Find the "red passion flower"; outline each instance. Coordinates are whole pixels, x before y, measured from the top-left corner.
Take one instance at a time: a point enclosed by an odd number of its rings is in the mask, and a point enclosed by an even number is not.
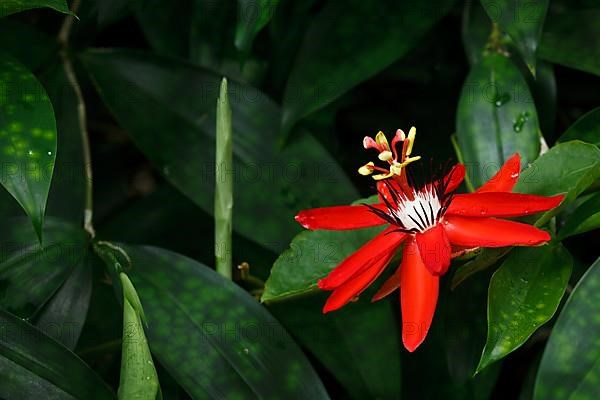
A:
[[[381,131],[374,138],[366,137],[363,142],[364,148],[377,150],[379,160],[388,162],[388,168],[377,167],[372,161],[360,168],[359,173],[372,176],[377,182],[380,203],[369,205],[335,206],[301,211],[295,218],[306,229],[346,230],[387,225],[384,230],[340,263],[329,275],[318,282],[319,288],[332,292],[323,309],[324,313],[333,311],[356,299],[381,273],[403,243],[401,265],[374,296],[373,301],[378,301],[400,287],[403,345],[411,353],[423,342],[431,324],[437,302],[440,276],[447,272],[451,258],[477,247],[538,246],[550,240],[550,234],[531,225],[497,218],[517,217],[552,209],[561,203],[563,196],[545,197],[511,192],[518,179],[520,170],[520,158],[518,154],[513,155],[490,180],[473,193],[459,194],[454,193],[465,177],[465,167],[458,163],[445,175],[419,186],[404,169],[411,163],[421,158],[411,156],[416,131],[413,126],[407,136],[399,129],[390,145]]]

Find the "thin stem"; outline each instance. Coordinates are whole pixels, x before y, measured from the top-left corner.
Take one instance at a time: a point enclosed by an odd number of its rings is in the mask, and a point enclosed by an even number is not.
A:
[[[95,236],[95,230],[93,226],[93,179],[90,146],[85,104],[81,89],[76,77],[72,62],[70,58],[68,49],[69,45],[69,37],[75,17],[71,15],[67,15],[64,20],[58,35],[58,40],[62,47],[60,52],[66,77],[76,96],[77,102],[77,112],[82,144],[85,178],[85,193],[84,216],[84,228],[90,235],[93,239]],[[80,0],[74,0],[71,8],[74,14],[77,12],[81,2]]]

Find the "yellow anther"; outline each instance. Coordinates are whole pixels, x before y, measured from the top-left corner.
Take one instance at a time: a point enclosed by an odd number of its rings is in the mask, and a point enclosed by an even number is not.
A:
[[[421,159],[421,156],[417,156],[413,157],[410,157],[405,160],[405,161],[400,164],[403,168],[404,167],[411,163],[415,161],[417,161]]]
[[[390,171],[392,174],[400,176],[402,173],[402,169],[404,166],[404,164],[396,163],[394,163],[394,164],[390,166]]]
[[[393,157],[393,155],[391,151],[385,150],[387,151],[380,152],[378,156],[379,160],[384,161],[388,161],[392,159]]]
[[[373,171],[374,163],[372,162],[370,162],[362,166],[358,169],[359,174],[366,176],[370,175]]]
[[[397,129],[396,134],[398,136],[399,136],[401,141],[403,141],[407,138],[406,137],[404,133],[401,129]]]
[[[380,145],[384,145],[386,149],[389,149],[389,145],[387,139],[382,131],[379,131],[376,135],[375,139],[376,143]]]
[[[414,143],[415,138],[416,134],[416,129],[413,125],[410,130],[407,139],[409,142],[408,147],[407,145],[406,155],[408,156],[411,154]]]
[[[376,180],[381,180],[392,177],[394,173],[390,172],[387,174],[380,174],[372,176],[373,179]]]

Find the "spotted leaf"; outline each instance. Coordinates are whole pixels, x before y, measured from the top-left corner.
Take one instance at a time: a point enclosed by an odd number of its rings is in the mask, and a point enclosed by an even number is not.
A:
[[[552,399],[557,400],[591,400],[597,398],[600,378],[600,259],[598,259],[581,279],[569,298],[558,318],[548,342],[541,361],[534,390],[534,400]]]
[[[537,328],[547,322],[555,313],[566,288],[571,272],[573,262],[569,253],[560,245],[514,249],[492,277],[488,293],[488,328],[487,341],[482,354],[477,371],[481,371],[490,364],[504,357],[519,347],[534,333]]]
[[[44,89],[31,72],[9,56],[0,54],[0,152],[2,163],[2,170],[0,174],[0,182],[4,187],[18,202],[30,217],[40,241],[42,237],[42,228],[45,209],[54,167],[57,142],[56,124],[52,105]]]

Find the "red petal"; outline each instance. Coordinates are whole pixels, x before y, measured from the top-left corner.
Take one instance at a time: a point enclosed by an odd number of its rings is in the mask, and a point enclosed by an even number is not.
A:
[[[309,209],[301,211],[295,218],[304,228],[315,230],[315,229],[338,230],[347,230],[370,227],[386,224],[387,222],[379,217],[374,213],[365,205],[359,205],[355,206],[339,206]],[[388,210],[384,205],[374,205],[374,207],[378,207],[384,210]]]
[[[496,174],[476,191],[477,193],[490,192],[511,192],[519,177],[520,169],[520,155],[516,153],[508,159]]]
[[[470,247],[499,247],[519,245],[528,246],[534,246],[542,244],[550,240],[550,235],[546,232],[527,224],[499,219],[488,218],[463,217],[452,215],[447,215],[444,219],[444,226],[447,235],[451,243],[456,245]]]
[[[378,258],[376,262],[372,264],[362,272],[335,289],[328,299],[323,309],[323,313],[327,313],[336,310],[345,305],[367,288],[379,275],[386,267],[393,255],[393,252],[384,257]]]
[[[343,284],[357,274],[371,265],[378,260],[394,253],[396,249],[402,242],[406,236],[405,233],[394,231],[395,227],[389,227],[374,238],[344,260],[326,277],[322,279],[318,282],[319,288],[326,290],[332,290]]]
[[[485,193],[458,194],[454,196],[446,214],[479,217],[485,216],[494,217],[514,217],[527,215],[551,209],[559,205],[565,196],[560,195],[551,197],[504,192],[489,192]]]
[[[450,193],[456,190],[461,183],[464,179],[465,175],[465,169],[464,165],[459,163],[460,164],[456,164],[444,178],[447,185],[445,193]]]
[[[400,284],[400,268],[398,268],[384,283],[378,291],[373,297],[371,301],[374,302],[378,301],[384,298],[395,291],[395,290],[399,288]]]
[[[424,232],[416,234],[416,240],[423,263],[432,275],[442,275],[446,273],[450,265],[451,246],[443,226],[438,224]]]
[[[430,274],[422,262],[415,239],[411,239],[404,247],[403,255],[400,273],[401,277],[401,285],[402,333],[403,344],[408,351],[412,352],[422,343],[426,336],[432,321],[436,306],[438,295],[439,281],[439,277]]]
[[[377,187],[379,198],[380,203],[384,203],[383,196],[389,203],[393,204],[395,203],[394,198],[390,193],[390,190],[395,190],[396,192],[403,193],[409,198],[412,198],[413,194],[413,189],[409,185],[406,178],[406,172],[401,175],[390,178],[383,180],[377,182]]]

